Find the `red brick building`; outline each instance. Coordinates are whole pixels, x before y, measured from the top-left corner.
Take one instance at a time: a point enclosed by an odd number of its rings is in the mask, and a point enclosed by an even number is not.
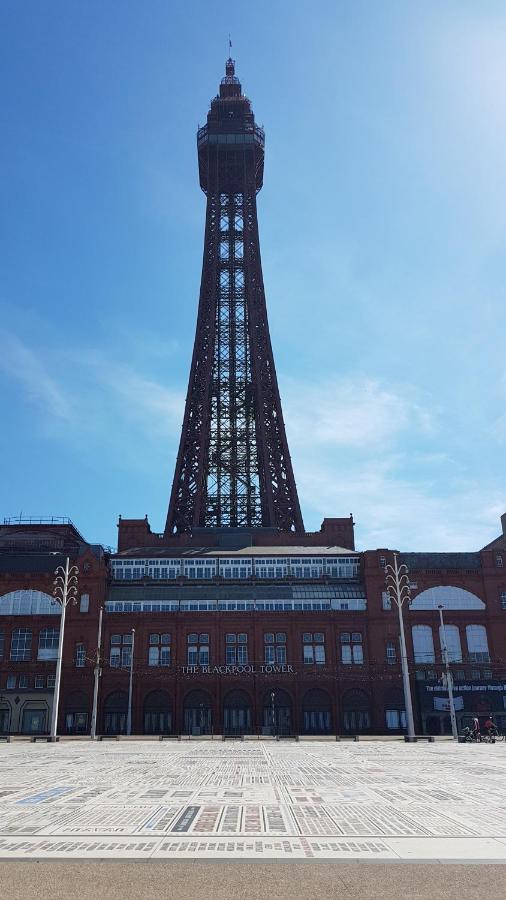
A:
[[[49,727],[60,615],[51,601],[55,565],[67,555],[79,568],[78,602],[67,611],[59,718],[59,733],[90,733],[99,608],[104,607],[98,702],[97,733],[126,733],[129,680],[132,669],[132,733],[257,733],[321,734],[400,733],[405,727],[397,612],[386,595],[384,565],[392,560],[392,550],[354,551],[352,519],[325,519],[320,533],[280,536],[271,529],[199,529],[191,535],[167,539],[151,533],[147,521],[120,520],[117,555],[86,542],[70,522],[4,524],[0,529],[0,730],[6,733],[45,733]],[[410,573],[412,604],[404,613],[416,731],[438,733],[450,730],[446,691],[443,685],[438,605],[443,606],[459,726],[470,714],[493,715],[506,731],[506,520],[503,515],[503,535],[477,553],[401,553]]]

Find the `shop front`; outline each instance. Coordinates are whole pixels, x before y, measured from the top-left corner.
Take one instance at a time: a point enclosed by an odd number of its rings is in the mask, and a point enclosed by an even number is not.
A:
[[[497,681],[481,682],[455,682],[453,688],[454,702],[458,731],[469,725],[474,717],[478,718],[482,727],[485,720],[491,716],[502,733],[506,732],[506,683]],[[417,686],[419,707],[423,733],[436,735],[443,734],[451,734],[450,704],[447,688],[439,683],[428,684],[419,682]]]

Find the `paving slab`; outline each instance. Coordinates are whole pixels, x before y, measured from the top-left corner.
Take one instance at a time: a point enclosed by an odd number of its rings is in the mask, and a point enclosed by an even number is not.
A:
[[[506,862],[506,746],[502,744],[476,746],[446,742],[414,745],[392,742],[339,743],[318,741],[300,743],[195,741],[183,743],[132,740],[123,742],[12,743],[0,746],[0,859],[130,860],[175,861],[208,860],[261,861],[405,861]]]

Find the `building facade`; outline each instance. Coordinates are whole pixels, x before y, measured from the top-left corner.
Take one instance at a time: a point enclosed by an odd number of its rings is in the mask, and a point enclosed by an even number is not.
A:
[[[97,731],[104,734],[126,734],[129,682],[132,671],[132,734],[274,734],[340,735],[402,733],[406,726],[399,653],[399,622],[386,591],[384,567],[394,557],[391,549],[360,552],[333,544],[331,527],[309,536],[312,544],[287,545],[255,542],[262,534],[226,529],[205,535],[215,546],[205,546],[202,531],[185,547],[136,547],[113,554],[85,542],[73,525],[23,523],[0,525],[0,728],[3,733],[45,734],[49,728],[60,616],[51,596],[55,566],[66,553],[79,568],[78,603],[67,610],[58,729],[61,734],[90,733],[99,608],[104,608],[100,660]],[[474,714],[484,718],[491,712],[499,726],[506,730],[506,520],[503,516],[503,535],[478,553],[400,554],[410,573],[412,602],[405,612],[405,631],[417,733],[449,733],[448,695],[444,685],[438,605],[442,605],[459,728]]]

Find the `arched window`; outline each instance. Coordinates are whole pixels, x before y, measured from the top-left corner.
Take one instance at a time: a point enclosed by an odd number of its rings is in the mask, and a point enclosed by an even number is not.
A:
[[[54,598],[47,594],[36,590],[17,590],[0,596],[0,615],[61,615],[61,606]]]
[[[151,691],[145,698],[143,711],[144,729],[144,734],[170,734],[172,727],[171,699],[168,693],[163,690]]]
[[[302,701],[303,723],[303,732],[306,734],[331,734],[331,702],[329,694],[323,690],[314,688],[308,691],[304,696]]]
[[[86,694],[81,691],[75,691],[66,696],[64,701],[65,717],[65,727],[68,734],[83,734],[87,732],[88,728],[88,716],[89,700]]]
[[[414,657],[415,663],[435,663],[435,657],[432,627],[425,625],[416,625],[412,627],[412,634],[414,653]]]
[[[469,657],[471,662],[489,662],[490,658],[488,646],[487,634],[485,626],[481,625],[466,625],[466,638]]]
[[[470,609],[485,610],[485,603],[476,595],[462,588],[454,586],[438,586],[427,589],[413,598],[410,607],[410,611],[425,610],[434,610],[441,606],[447,610],[463,610]]]
[[[37,660],[53,660],[57,659],[59,638],[59,628],[48,626],[40,630],[39,637]]]
[[[395,730],[399,731],[406,730],[407,724],[405,708],[405,702],[403,692],[397,688],[392,688],[386,692],[385,701],[385,723],[388,730]]]
[[[121,691],[117,691],[108,695],[104,704],[104,734],[126,734],[126,725],[128,705],[128,696],[126,692]]]
[[[264,733],[271,734],[292,734],[292,700],[289,694],[285,690],[275,687],[264,693],[263,702],[263,727]]]
[[[439,635],[441,651],[445,642],[446,645],[449,663],[456,662],[454,663],[462,662],[462,655],[460,635],[458,626],[445,624],[444,627],[444,642],[443,640],[443,629],[439,626]]]
[[[225,695],[223,706],[223,725],[225,734],[237,734],[239,735],[251,733],[251,721],[252,717],[251,700],[248,694],[241,690],[234,690]]]
[[[208,734],[212,732],[212,701],[210,696],[206,691],[200,690],[193,690],[187,694],[184,700],[184,733],[197,735],[202,734]]]
[[[366,731],[371,727],[370,701],[369,697],[363,690],[348,690],[342,697],[343,719],[343,731],[350,734],[355,734]]]

